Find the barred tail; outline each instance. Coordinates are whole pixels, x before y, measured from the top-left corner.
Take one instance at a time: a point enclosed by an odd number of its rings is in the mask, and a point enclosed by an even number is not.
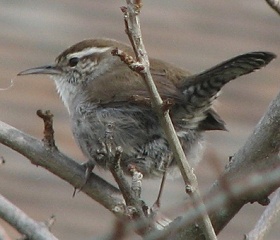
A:
[[[223,86],[230,81],[238,77],[243,75],[248,74],[265,66],[273,59],[277,56],[270,52],[251,52],[233,58],[215,66],[201,73],[188,77],[182,84],[181,88],[186,98],[186,106],[189,111],[196,110],[210,106],[211,103]]]

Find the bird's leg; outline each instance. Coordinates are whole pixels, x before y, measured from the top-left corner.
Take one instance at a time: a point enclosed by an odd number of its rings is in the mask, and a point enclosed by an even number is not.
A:
[[[150,217],[156,228],[160,230],[164,229],[166,226],[172,222],[171,220],[160,212],[161,200],[161,198],[165,182],[167,173],[167,167],[163,173],[160,186],[159,192],[156,200],[150,209]]]
[[[155,211],[160,208],[160,203],[161,203],[160,201],[162,194],[166,178],[166,171],[165,171],[162,176],[160,187],[157,198],[152,207],[152,210]]]
[[[104,148],[109,164],[112,160],[112,157],[115,157],[115,151],[116,147],[114,143],[114,136],[113,132],[114,128],[114,124],[112,123],[108,123],[107,125],[106,123],[105,137]]]
[[[93,170],[95,166],[94,162],[90,160],[88,161],[85,163],[84,162],[85,169],[86,167],[85,174],[85,182],[82,187],[87,183]]]
[[[72,195],[73,197],[77,194],[76,193],[78,189],[78,193],[82,191],[84,186],[86,185],[95,166],[94,162],[90,160],[89,160],[86,162],[81,164],[85,169],[85,180],[83,184],[82,183],[81,187],[77,188],[75,186],[74,191]]]
[[[161,181],[160,187],[157,198],[154,204],[153,205],[151,210],[153,211],[157,211],[160,207],[160,201],[162,194],[166,178],[167,172],[167,170],[173,158],[171,154],[167,154],[164,159],[164,160],[161,161],[161,168],[163,173]]]

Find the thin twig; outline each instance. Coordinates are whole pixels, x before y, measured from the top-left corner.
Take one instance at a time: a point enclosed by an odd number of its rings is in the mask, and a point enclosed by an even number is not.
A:
[[[141,196],[142,188],[142,184],[143,174],[135,169],[134,165],[130,170],[132,173],[132,179],[131,190],[134,197],[135,198],[139,200]]]
[[[44,137],[42,141],[44,142],[45,146],[51,150],[57,150],[57,148],[55,144],[54,136],[53,121],[53,114],[48,110],[44,112],[42,110],[38,110],[36,115],[43,119],[44,123]]]
[[[120,163],[122,152],[122,148],[120,147],[116,147],[114,159],[111,161],[110,166],[110,170],[115,180],[118,185],[127,205],[130,209],[131,210],[127,212],[132,214],[131,218],[134,219],[140,218],[143,222],[146,219],[143,210],[141,206],[140,199],[136,197],[133,195],[129,184],[125,178],[125,174],[123,172],[122,168],[120,167]],[[131,209],[134,208],[134,210]]]
[[[259,191],[259,189],[268,189],[272,186],[279,186],[280,182],[280,165],[279,167],[267,172],[256,172],[253,174],[245,176],[237,181],[231,182],[228,188],[230,194],[222,189],[220,189],[212,195],[207,194],[205,197],[206,200],[205,203],[208,212],[212,213],[216,213],[218,211],[224,211],[225,216],[228,213],[227,208],[232,207],[237,204],[234,201],[232,205],[228,204],[231,203],[233,198],[237,201],[244,202],[248,202],[248,200],[246,201],[250,196]],[[145,240],[168,239],[205,239],[201,236],[194,235],[188,227],[194,222],[199,219],[202,210],[199,205],[197,209],[189,208],[184,215],[171,223],[170,226],[162,231],[157,231],[153,232],[149,235],[144,238]],[[278,160],[279,162],[280,158],[272,160],[273,159],[265,159],[269,161],[269,162]],[[183,234],[184,231],[188,231],[188,233]],[[224,222],[228,219],[223,219]],[[186,208],[186,206],[181,206],[182,207]],[[177,209],[179,206],[176,206]]]
[[[114,158],[110,164],[110,170],[115,180],[119,187],[122,194],[127,205],[133,206],[134,203],[133,198],[130,191],[130,186],[126,179],[125,180],[125,175],[121,167],[120,166],[120,162],[123,150],[120,146],[116,148]]]
[[[163,102],[161,98],[153,81],[151,73],[149,67],[149,61],[148,56],[143,43],[140,25],[139,15],[142,4],[140,0],[127,0],[127,8],[121,8],[124,13],[124,19],[125,23],[126,31],[130,40],[136,56],[137,61],[144,67],[144,70],[138,71],[138,72],[142,77],[146,85],[151,98],[153,108],[154,108],[157,113],[162,126],[167,137],[168,142],[173,152],[175,158],[179,167],[187,189],[190,196],[191,196],[194,206],[198,204],[203,206],[203,202],[202,202],[198,188],[198,184],[194,173],[187,160],[178,138],[170,117],[168,113],[170,111],[163,111]],[[216,239],[216,236],[210,220],[205,208],[201,216],[203,220],[202,222],[202,226],[206,239]]]

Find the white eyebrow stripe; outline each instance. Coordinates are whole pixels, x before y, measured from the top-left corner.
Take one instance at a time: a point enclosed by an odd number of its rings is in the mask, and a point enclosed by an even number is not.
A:
[[[81,50],[83,51],[73,53],[68,55],[68,59],[73,58],[75,57],[80,58],[90,55],[94,53],[101,53],[105,52],[111,48],[112,47],[102,47],[104,48],[90,47],[92,48],[88,48]]]

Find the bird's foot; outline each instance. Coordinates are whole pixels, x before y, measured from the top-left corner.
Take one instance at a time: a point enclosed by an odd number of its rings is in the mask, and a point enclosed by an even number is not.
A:
[[[93,161],[90,160],[86,162],[81,164],[85,169],[85,179],[80,188],[74,188],[74,191],[72,196],[74,197],[78,189],[78,193],[82,191],[84,186],[87,184],[90,178],[90,176],[95,166],[95,163],[94,165]]]

